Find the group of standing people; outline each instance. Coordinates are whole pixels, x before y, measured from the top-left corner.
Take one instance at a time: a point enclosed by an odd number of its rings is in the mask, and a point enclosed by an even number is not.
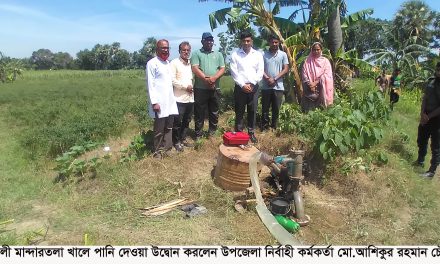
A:
[[[430,78],[425,88],[421,104],[420,119],[419,121],[417,139],[418,153],[417,159],[414,163],[415,166],[424,167],[424,163],[427,153],[429,140],[431,140],[431,159],[429,169],[419,176],[430,179],[434,176],[437,168],[440,163],[440,61],[436,66],[433,78]],[[385,69],[383,70],[381,75],[376,78],[376,82],[378,85],[380,91],[386,95],[389,87],[390,107],[393,111],[394,106],[399,100],[401,91],[400,90],[402,82],[401,70],[397,67],[393,72],[391,76],[386,75]]]
[[[156,45],[156,57],[148,61],[146,67],[147,84],[149,99],[149,114],[154,120],[154,156],[160,158],[174,146],[177,151],[183,151],[184,147],[193,146],[186,140],[190,122],[194,111],[195,133],[195,141],[199,140],[203,135],[203,129],[206,112],[209,120],[208,134],[212,135],[218,128],[220,90],[219,81],[225,70],[225,63],[223,55],[219,52],[213,50],[214,39],[211,33],[205,31],[202,35],[202,48],[191,53],[191,45],[187,42],[182,42],[179,46],[179,57],[169,62],[168,58],[170,49],[168,40],[163,39],[158,41]],[[271,128],[276,129],[278,123],[279,111],[283,101],[284,90],[284,78],[289,71],[289,65],[287,54],[279,49],[280,41],[276,36],[269,36],[269,49],[263,53],[253,48],[253,35],[249,32],[244,32],[240,34],[241,47],[233,52],[230,59],[230,67],[231,75],[235,83],[234,91],[235,131],[244,131],[244,115],[247,110],[247,130],[252,143],[258,142],[255,135],[258,100],[261,84],[262,108],[261,131]],[[307,101],[303,106],[304,112],[320,106],[327,106],[333,103],[333,79],[330,62],[322,54],[322,45],[317,42],[312,45],[311,53],[304,64],[302,73],[305,90],[303,101]],[[270,109],[272,114],[270,119]]]
[[[208,32],[202,34],[202,48],[191,55],[191,45],[186,41],[179,44],[179,57],[169,62],[168,58],[170,49],[168,40],[163,39],[158,41],[156,45],[156,57],[148,61],[146,67],[147,86],[149,98],[149,115],[154,119],[153,132],[154,157],[160,158],[174,146],[177,151],[183,151],[184,147],[192,147],[191,143],[187,140],[187,136],[190,122],[194,112],[196,140],[201,139],[206,110],[208,111],[209,119],[209,133],[212,134],[217,130],[219,109],[219,79],[224,74],[225,66],[223,55],[219,52],[212,50],[213,44],[213,36]]]
[[[400,91],[402,78],[401,73],[401,69],[397,68],[393,71],[392,75],[387,75],[385,69],[382,71],[381,75],[378,76],[375,81],[379,88],[379,91],[383,93],[383,94],[387,94],[389,90],[390,103],[390,107],[393,111],[394,107],[394,104],[398,102],[400,97],[401,89]]]
[[[149,99],[149,114],[154,120],[154,156],[161,158],[163,154],[174,146],[177,151],[182,151],[184,147],[192,147],[191,143],[186,140],[190,122],[194,111],[196,141],[202,137],[205,115],[208,111],[209,126],[208,132],[211,136],[218,128],[220,90],[219,81],[225,70],[224,56],[219,52],[213,50],[214,39],[211,33],[205,31],[202,35],[202,48],[191,54],[191,45],[187,42],[182,42],[179,46],[179,57],[169,62],[169,42],[163,38],[156,43],[156,57],[148,61],[146,67],[147,83]],[[234,92],[235,131],[244,131],[243,117],[247,110],[247,129],[252,143],[258,142],[255,134],[258,99],[261,83],[262,106],[261,130],[277,127],[279,112],[283,100],[284,86],[283,79],[290,69],[287,54],[279,49],[280,41],[275,35],[269,38],[269,49],[263,54],[253,48],[253,37],[251,33],[245,32],[240,35],[241,46],[231,55],[230,62],[231,75],[235,83]],[[419,150],[416,165],[423,166],[429,139],[431,139],[431,164],[429,170],[420,176],[432,178],[440,162],[440,63],[436,63],[435,78],[430,79],[424,93],[421,108],[417,142]],[[302,66],[302,79],[304,90],[301,104],[305,112],[321,106],[327,107],[333,103],[334,86],[332,68],[329,60],[322,55],[322,45],[317,42],[312,44],[310,53]],[[386,76],[385,70],[376,80],[380,90],[386,94],[389,87],[391,109],[399,99],[401,80],[401,69],[395,69],[391,77]],[[268,117],[272,108],[272,119]]]

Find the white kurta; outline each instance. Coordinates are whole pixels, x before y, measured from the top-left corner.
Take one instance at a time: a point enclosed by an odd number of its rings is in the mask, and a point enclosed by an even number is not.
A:
[[[152,104],[159,104],[160,108],[160,112],[158,112],[158,118],[167,117],[171,115],[177,115],[178,111],[176,102],[173,91],[171,69],[168,61],[163,61],[156,57],[149,60],[146,66],[146,71],[147,87],[149,98],[149,113],[150,117],[155,118],[155,113],[152,108]]]
[[[174,94],[177,102],[182,103],[194,103],[194,93],[190,93],[186,90],[189,85],[193,85],[193,75],[190,63],[185,64],[183,60],[179,57],[171,61],[170,63],[172,75],[172,80],[174,88]]]

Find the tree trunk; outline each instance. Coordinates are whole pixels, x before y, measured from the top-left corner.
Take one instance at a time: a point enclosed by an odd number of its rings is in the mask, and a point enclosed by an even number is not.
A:
[[[301,78],[299,72],[299,70],[297,66],[296,59],[294,56],[293,52],[290,47],[286,47],[283,43],[283,49],[286,53],[287,54],[290,65],[290,70],[293,75],[296,84],[295,89],[290,90],[288,95],[287,96],[289,100],[294,101],[295,98],[297,103],[301,103],[302,93],[303,95],[303,90]],[[294,90],[294,93],[290,92]]]
[[[343,41],[342,28],[341,30],[340,12],[339,5],[337,5],[337,7],[331,13],[329,17],[327,22],[328,30],[328,39],[329,47],[332,57],[335,57],[336,54],[339,49],[342,45]]]

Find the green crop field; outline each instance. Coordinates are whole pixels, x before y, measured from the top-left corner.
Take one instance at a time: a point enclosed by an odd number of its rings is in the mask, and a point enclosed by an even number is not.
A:
[[[136,151],[144,147],[139,135],[151,130],[152,121],[146,113],[147,98],[144,71],[39,71],[25,72],[15,83],[0,84],[0,244],[105,244],[132,245],[139,244],[220,245],[245,244],[258,245],[276,243],[250,205],[244,213],[234,211],[234,204],[237,194],[220,189],[211,180],[222,134],[205,139],[194,149],[187,149],[182,153],[174,153],[166,159],[157,160],[142,152],[131,161],[121,163],[122,149],[127,148]],[[392,113],[385,110],[386,103],[377,94],[372,80],[359,80],[352,83],[357,95],[350,98],[356,102],[347,106],[347,99],[338,99],[336,106],[326,111],[319,111],[305,115],[297,111],[298,106],[285,104],[280,122],[280,131],[258,133],[258,149],[273,155],[283,154],[292,147],[305,149],[311,169],[303,187],[306,213],[313,219],[310,224],[294,236],[308,244],[392,244],[396,245],[419,244],[439,244],[440,224],[438,217],[440,183],[437,176],[430,182],[416,176],[419,171],[411,166],[416,154],[416,132],[420,99],[420,91],[405,91]],[[142,218],[139,209],[178,198],[186,197],[209,209],[207,214],[187,219],[177,210],[155,218]],[[223,98],[220,124],[221,130],[230,129],[234,115],[232,111],[232,79],[226,76],[222,78]],[[55,160],[63,155],[72,181],[55,181],[60,172]],[[346,133],[351,121],[361,130],[356,134]],[[103,158],[103,145],[112,146],[108,159]],[[331,153],[332,154],[320,158],[319,151]],[[314,153],[316,143],[322,146]],[[80,171],[87,167],[93,170]]]
[[[51,71],[49,72],[35,72],[25,73],[22,80],[16,83],[3,85],[0,91],[0,103],[8,115],[8,121],[18,132],[18,139],[24,150],[32,157],[40,156],[47,157],[53,157],[65,151],[71,146],[89,141],[102,141],[111,135],[119,135],[126,126],[135,124],[140,126],[148,124],[146,113],[146,91],[144,77],[144,73],[140,71],[98,72]]]

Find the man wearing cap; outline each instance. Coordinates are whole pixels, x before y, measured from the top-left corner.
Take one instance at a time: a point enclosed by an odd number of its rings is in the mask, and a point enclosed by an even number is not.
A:
[[[257,139],[254,134],[255,130],[256,114],[258,103],[258,90],[259,82],[262,80],[264,72],[264,64],[263,55],[252,47],[253,43],[252,34],[249,32],[244,32],[240,34],[241,48],[235,51],[231,56],[231,61],[230,66],[231,74],[235,82],[234,94],[235,108],[235,131],[243,131],[243,118],[246,107],[247,109],[247,127],[251,142],[257,143]]]
[[[154,152],[153,157],[162,158],[166,152],[172,149],[172,132],[174,116],[178,114],[178,110],[173,91],[171,68],[170,68],[168,59],[169,55],[169,43],[167,40],[163,39],[156,42],[156,56],[148,61],[146,65],[146,73],[147,87],[149,99],[149,114],[154,120],[153,130],[154,136],[153,142],[154,146]]]
[[[223,56],[220,52],[212,50],[214,40],[212,34],[208,32],[202,33],[202,48],[194,52],[191,57],[192,70],[195,75],[194,92],[195,133],[197,141],[202,137],[205,115],[205,114],[208,109],[209,121],[209,133],[210,135],[214,134],[217,129],[218,123],[219,99],[219,79],[224,73],[225,69],[225,65]]]

